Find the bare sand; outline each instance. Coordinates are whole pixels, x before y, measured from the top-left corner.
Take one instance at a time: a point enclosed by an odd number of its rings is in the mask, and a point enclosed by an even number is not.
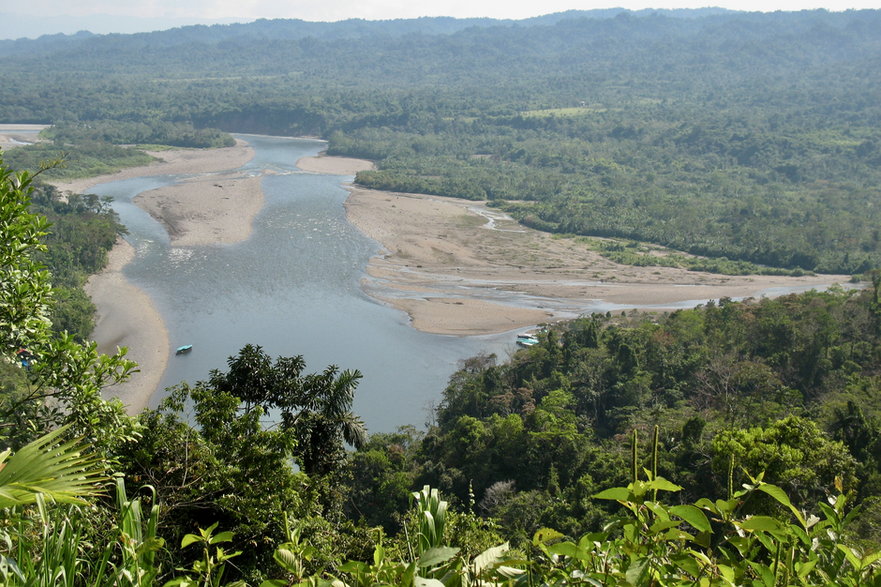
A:
[[[209,173],[216,173],[239,168],[253,158],[253,149],[243,141],[237,141],[236,146],[216,149],[176,149],[157,151],[145,151],[157,160],[150,165],[128,168],[112,174],[68,181],[51,182],[61,190],[77,193],[86,193],[89,188],[101,183],[144,176]]]
[[[249,236],[253,220],[264,201],[258,178],[228,172],[243,165],[253,157],[253,150],[240,140],[235,147],[202,150],[188,149],[153,152],[158,162],[147,166],[130,168],[114,174],[54,184],[63,191],[82,193],[100,183],[142,176],[173,174],[196,175],[181,186],[158,189],[135,200],[173,231],[172,242],[177,246],[238,242]],[[140,369],[129,381],[105,390],[105,397],[119,397],[133,415],[143,410],[158,387],[172,351],[163,320],[149,296],[126,279],[121,270],[134,256],[134,249],[121,238],[110,254],[110,262],[104,271],[88,280],[87,291],[97,308],[98,316],[92,337],[102,352],[115,352],[118,346],[128,347],[128,358],[137,361]]]
[[[524,227],[482,202],[352,188],[346,207],[349,220],[364,233],[382,244],[384,251],[370,261],[365,288],[368,293],[407,312],[416,328],[433,333],[463,335],[495,333],[578,316],[598,306],[598,301],[616,305],[615,309],[638,307],[674,308],[680,301],[758,297],[770,288],[821,287],[850,280],[847,275],[825,275],[798,277],[754,276],[727,276],[662,267],[635,267],[618,265],[571,238],[561,238]]]
[[[14,148],[26,144],[35,142],[37,139],[37,133],[47,127],[47,125],[25,124],[0,124],[0,151]]]
[[[329,156],[322,154],[312,157],[305,157],[298,160],[295,164],[302,170],[316,173],[332,175],[355,175],[357,172],[374,169],[374,164],[368,160],[344,157]]]
[[[201,176],[187,180],[179,184],[145,192],[135,197],[133,202],[159,220],[167,229],[173,245],[182,247],[241,242],[250,236],[254,218],[263,206],[264,198],[260,183],[262,177],[225,174],[216,176]]]
[[[135,250],[121,238],[110,253],[108,265],[102,272],[91,277],[85,288],[97,308],[97,318],[92,337],[98,344],[99,351],[108,354],[116,352],[119,347],[128,347],[127,358],[138,362],[138,370],[128,381],[104,390],[105,397],[117,397],[126,405],[129,413],[136,414],[146,407],[151,395],[158,387],[167,362],[170,345],[168,333],[161,317],[149,296],[126,279],[122,272],[123,267],[134,258]]]

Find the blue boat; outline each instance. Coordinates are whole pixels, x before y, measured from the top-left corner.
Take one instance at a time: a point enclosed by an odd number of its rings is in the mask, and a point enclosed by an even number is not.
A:
[[[516,343],[521,346],[526,347],[533,346],[539,343],[539,340],[535,336],[528,334],[521,334],[517,336]]]
[[[176,349],[175,354],[178,355],[185,354],[191,351],[193,345],[189,344],[190,345],[185,345],[181,346]]]

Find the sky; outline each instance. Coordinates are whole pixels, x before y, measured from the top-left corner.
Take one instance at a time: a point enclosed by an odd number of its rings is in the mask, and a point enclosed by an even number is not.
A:
[[[320,2],[313,0],[75,0],[30,0],[24,1],[0,0],[0,38],[31,37],[59,32],[70,34],[82,29],[97,33],[146,31],[198,23],[211,24],[222,22],[247,22],[260,18],[293,18],[311,21],[333,21],[355,18],[374,20],[427,16],[482,17],[520,19],[573,9],[580,10],[619,7],[630,9],[655,8],[698,8],[710,5],[737,10],[755,11],[794,10],[825,8],[831,10],[881,8],[881,0],[663,0],[562,0],[325,0]]]

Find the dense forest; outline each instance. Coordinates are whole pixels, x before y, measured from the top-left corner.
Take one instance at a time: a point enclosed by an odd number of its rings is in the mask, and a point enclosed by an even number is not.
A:
[[[215,130],[321,136],[330,140],[329,153],[375,159],[379,169],[359,174],[356,181],[368,187],[490,200],[531,227],[564,233],[619,237],[667,246],[700,255],[804,271],[862,273],[878,265],[880,241],[877,205],[881,151],[878,69],[881,15],[878,11],[749,13],[614,10],[566,13],[522,21],[431,19],[375,22],[307,23],[300,21],[260,21],[246,25],[188,27],[149,34],[57,37],[1,43],[0,121],[57,124],[53,136],[58,150],[76,140],[132,144],[155,142],[199,146],[223,143]]]
[[[127,377],[136,366],[123,357],[98,355],[95,345],[52,330],[50,311],[54,290],[44,266],[46,219],[31,209],[44,195],[33,191],[30,176],[0,166],[0,260],[5,275],[0,300],[4,369],[19,374],[4,380],[0,434],[8,449],[0,455],[0,576],[4,584],[211,585],[504,585],[875,584],[881,534],[876,505],[881,497],[881,425],[878,388],[881,341],[881,275],[874,274],[873,287],[741,302],[726,301],[663,315],[594,315],[544,329],[535,343],[499,365],[491,355],[469,359],[451,379],[430,428],[367,436],[351,406],[361,374],[331,366],[310,374],[301,356],[272,358],[258,346],[249,344],[203,381],[176,386],[160,407],[131,418],[118,402],[101,400],[101,389]]]
[[[0,548],[0,583],[14,585],[570,585],[878,585],[881,556],[881,294],[879,214],[881,11],[744,14],[713,10],[566,13],[525,21],[430,19],[322,24],[275,20],[136,35],[77,35],[0,43],[0,121],[54,124],[40,144],[3,153],[0,174],[0,432]],[[537,343],[501,363],[494,356],[474,356],[452,376],[429,426],[369,436],[351,409],[361,373],[329,366],[310,373],[301,356],[271,357],[254,341],[202,380],[177,386],[162,405],[132,418],[100,392],[137,368],[120,353],[105,357],[85,338],[91,309],[74,291],[98,267],[121,228],[105,201],[86,195],[64,199],[23,171],[63,155],[68,165],[41,173],[89,174],[145,161],[144,145],[211,147],[230,143],[228,132],[319,135],[329,140],[329,153],[373,158],[378,168],[356,178],[364,186],[489,200],[531,227],[586,236],[613,236],[682,249],[754,271],[754,262],[775,270],[865,273],[871,287],[738,302],[727,300],[665,314],[592,315],[541,330]],[[607,254],[638,256],[638,245],[612,244]]]

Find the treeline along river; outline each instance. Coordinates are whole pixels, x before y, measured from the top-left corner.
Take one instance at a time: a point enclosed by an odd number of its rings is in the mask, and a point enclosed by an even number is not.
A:
[[[183,381],[207,380],[210,369],[226,369],[226,359],[246,344],[259,344],[272,356],[304,355],[308,372],[320,371],[330,364],[364,373],[356,395],[355,410],[365,421],[370,431],[391,431],[404,424],[423,425],[429,416],[428,408],[440,398],[443,387],[461,360],[483,351],[498,353],[503,359],[513,347],[511,334],[466,338],[425,334],[410,327],[406,314],[383,305],[364,294],[359,284],[369,259],[380,247],[347,222],[343,205],[348,193],[340,185],[351,178],[300,172],[294,163],[302,157],[316,155],[325,143],[313,140],[246,135],[241,137],[255,149],[255,157],[238,171],[261,175],[265,201],[250,238],[238,244],[189,247],[172,247],[165,227],[131,202],[138,193],[182,181],[187,176],[154,176],[104,183],[89,192],[111,197],[138,255],[125,269],[126,276],[153,298],[166,324],[172,345],[194,344],[191,354],[171,357],[160,387],[151,403],[158,404],[166,388]]]

